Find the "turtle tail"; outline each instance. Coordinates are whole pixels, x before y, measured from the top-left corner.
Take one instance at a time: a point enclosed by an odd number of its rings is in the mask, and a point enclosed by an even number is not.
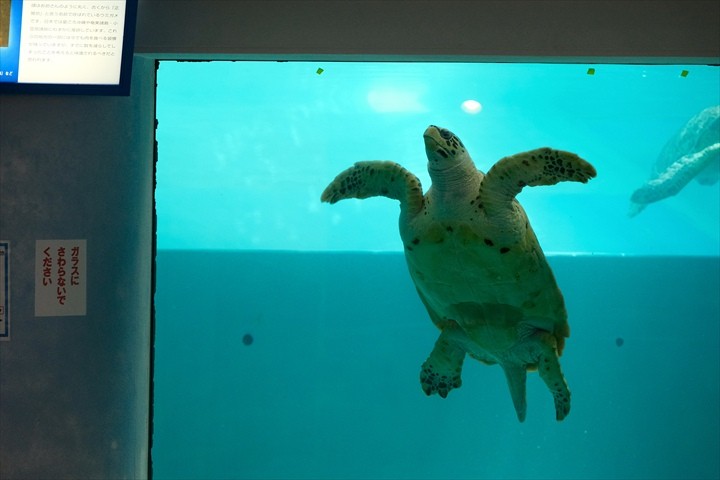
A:
[[[412,215],[417,213],[422,209],[423,199],[421,182],[415,175],[397,163],[389,161],[365,161],[355,163],[353,166],[342,172],[330,183],[321,195],[321,200],[332,204],[347,198],[355,198],[362,199],[377,196],[383,196],[400,201],[402,209]]]

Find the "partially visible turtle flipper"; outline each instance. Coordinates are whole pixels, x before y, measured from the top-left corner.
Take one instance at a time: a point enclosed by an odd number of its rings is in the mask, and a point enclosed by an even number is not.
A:
[[[401,204],[401,209],[406,210],[408,214],[414,215],[421,210],[423,203],[423,194],[420,180],[413,174],[397,163],[389,161],[364,161],[355,163],[353,166],[342,172],[329,184],[322,194],[321,200],[332,204],[347,198],[355,198],[362,199],[377,196],[382,196],[399,200]]]
[[[453,337],[455,333],[465,335],[459,331],[459,327],[447,327],[443,329],[431,353],[421,368],[420,380],[423,391],[428,395],[438,393],[442,398],[446,398],[450,390],[461,387],[461,377],[462,367],[466,352]]]
[[[540,347],[537,366],[539,375],[553,395],[556,413],[556,420],[561,421],[567,416],[570,410],[570,392],[558,360],[558,349],[554,347],[556,340],[554,336],[546,332],[539,331],[534,334],[541,339],[535,345]]]
[[[631,206],[628,214],[631,218],[639,213],[649,204],[677,194],[681,190],[704,169],[713,163],[717,163],[720,158],[720,143],[715,143],[698,152],[687,154],[670,165],[660,174],[655,178],[650,180],[632,194],[631,199]]]

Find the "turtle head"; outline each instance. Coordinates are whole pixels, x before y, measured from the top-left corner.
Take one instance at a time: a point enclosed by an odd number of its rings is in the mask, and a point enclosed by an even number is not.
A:
[[[432,180],[433,188],[437,191],[452,191],[456,195],[463,195],[468,192],[476,190],[477,184],[481,179],[473,162],[460,139],[449,130],[432,125],[425,130],[423,135],[428,163],[428,171]]]
[[[432,125],[430,125],[423,134],[428,163],[428,170],[442,171],[456,166],[458,162],[462,162],[467,153],[463,144],[459,138],[449,130]]]

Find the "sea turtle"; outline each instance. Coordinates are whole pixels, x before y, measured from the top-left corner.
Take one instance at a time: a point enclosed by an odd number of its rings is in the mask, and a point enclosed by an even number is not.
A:
[[[649,204],[677,194],[683,188],[694,178],[702,185],[714,185],[720,176],[720,105],[706,108],[689,120],[684,127],[669,140],[662,149],[654,165],[650,180],[632,194],[628,215],[632,217],[638,214]]]
[[[486,364],[500,364],[505,373],[518,419],[524,421],[526,414],[526,371],[537,369],[553,395],[557,420],[563,420],[570,410],[570,393],[558,360],[569,332],[564,300],[525,213],[514,197],[526,186],[551,185],[563,181],[586,182],[596,175],[594,167],[573,153],[547,148],[542,148],[502,158],[485,174],[478,171],[460,139],[448,130],[430,125],[423,134],[432,186],[424,196],[419,178],[398,164],[388,161],[362,161],[340,173],[321,194],[322,201],[333,203],[346,198],[388,197],[400,201],[400,232],[409,271],[418,293],[432,320],[442,332],[420,373],[421,386],[427,395],[437,393],[444,398],[451,389],[460,387],[462,366],[466,354]]]

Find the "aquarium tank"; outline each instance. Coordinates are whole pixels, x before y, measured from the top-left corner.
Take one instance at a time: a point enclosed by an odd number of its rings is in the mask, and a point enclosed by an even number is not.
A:
[[[720,68],[700,65],[330,62],[159,62],[157,92],[157,275],[152,460],[154,479],[349,479],[396,478],[419,479],[707,479],[720,476],[720,145]],[[395,161],[417,176],[426,192],[431,185],[423,134],[430,124],[454,131],[483,173],[503,158],[543,146],[573,152],[592,164],[598,175],[586,184],[574,182],[524,188],[518,196],[564,296],[571,331],[560,361],[573,398],[569,415],[558,423],[550,393],[537,373],[527,373],[527,419],[518,421],[502,368],[466,359],[461,386],[444,397],[424,394],[419,373],[439,334],[409,276],[399,231],[399,201],[386,198],[348,199],[333,205],[321,202],[321,193],[340,172],[363,160]]]

